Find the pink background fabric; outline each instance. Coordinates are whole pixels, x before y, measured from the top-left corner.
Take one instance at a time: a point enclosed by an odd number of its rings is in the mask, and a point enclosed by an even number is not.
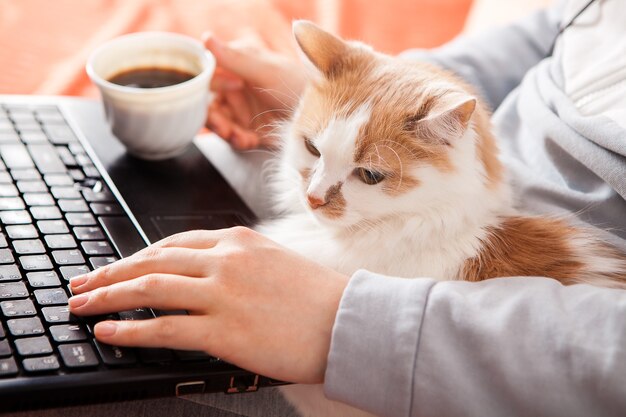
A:
[[[294,48],[291,32],[291,19],[303,18],[315,21],[324,27],[347,38],[362,40],[385,52],[395,53],[411,47],[433,47],[441,44],[460,33],[473,0],[392,0],[380,1],[358,0],[99,0],[0,0],[0,94],[38,94],[96,96],[97,92],[88,79],[84,71],[85,62],[91,51],[106,40],[130,32],[156,30],[179,32],[198,38],[208,29],[225,40],[254,36],[271,48],[293,54]]]

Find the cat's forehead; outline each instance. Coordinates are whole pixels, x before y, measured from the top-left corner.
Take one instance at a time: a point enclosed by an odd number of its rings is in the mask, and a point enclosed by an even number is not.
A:
[[[445,77],[433,72],[431,68],[417,69],[407,65],[388,65],[377,62],[367,62],[353,70],[344,72],[331,79],[326,79],[314,85],[305,92],[302,105],[296,123],[312,137],[320,134],[337,120],[359,121],[348,125],[358,126],[358,131],[353,135],[335,135],[335,141],[353,140],[352,157],[355,164],[375,164],[378,159],[382,164],[392,159],[407,161],[419,158],[426,159],[441,166],[447,163],[447,155],[438,148],[417,140],[407,128],[406,123],[409,116],[418,116],[422,113],[426,114],[438,98],[438,92],[446,88]]]

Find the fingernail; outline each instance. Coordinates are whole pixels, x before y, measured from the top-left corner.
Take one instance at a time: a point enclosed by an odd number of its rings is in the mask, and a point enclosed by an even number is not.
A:
[[[101,322],[97,324],[96,323],[95,329],[96,337],[102,336],[106,337],[111,336],[115,333],[117,329],[117,325],[115,323],[111,322]]]
[[[82,285],[87,282],[88,277],[85,275],[79,275],[81,276],[77,276],[70,279],[70,286],[73,288],[75,288]]]
[[[69,298],[68,302],[71,308],[77,308],[83,305],[87,302],[89,298],[89,294],[82,294],[80,295],[74,296],[70,298]]]

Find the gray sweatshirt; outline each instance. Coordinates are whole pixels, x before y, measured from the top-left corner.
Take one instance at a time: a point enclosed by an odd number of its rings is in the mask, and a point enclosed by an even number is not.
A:
[[[327,396],[382,416],[626,416],[626,291],[579,285],[566,287],[547,277],[508,277],[473,284],[461,281],[439,282],[429,278],[405,279],[378,276],[364,270],[353,275],[344,293],[335,322],[324,387]],[[430,60],[455,72],[476,86],[494,109],[493,122],[520,206],[527,211],[542,213],[576,212],[581,221],[612,231],[606,237],[626,249],[626,120],[625,115],[626,67],[619,60],[626,56],[626,2],[619,0],[598,1],[560,36],[553,54],[549,52],[559,30],[585,2],[579,0],[536,13],[515,24],[472,38],[462,38],[434,51],[410,51],[409,57]],[[599,59],[615,56],[599,66]],[[595,44],[585,46],[596,35]]]

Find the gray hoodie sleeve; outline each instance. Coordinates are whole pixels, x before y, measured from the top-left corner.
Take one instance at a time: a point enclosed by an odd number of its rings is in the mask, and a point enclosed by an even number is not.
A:
[[[527,277],[493,279],[479,283],[456,281],[439,282],[431,279],[405,279],[385,277],[360,270],[352,278],[343,296],[334,327],[325,382],[325,392],[329,398],[350,404],[381,416],[484,416],[626,416],[626,291],[582,285],[564,286],[552,279]]]
[[[403,52],[401,56],[410,59],[421,59],[437,64],[454,72],[478,89],[481,94],[488,102],[491,108],[495,110],[506,96],[519,84],[527,71],[550,53],[550,49],[557,35],[563,6],[563,1],[558,6],[537,11],[512,24],[470,36],[462,36],[439,48],[428,50],[410,50]]]

